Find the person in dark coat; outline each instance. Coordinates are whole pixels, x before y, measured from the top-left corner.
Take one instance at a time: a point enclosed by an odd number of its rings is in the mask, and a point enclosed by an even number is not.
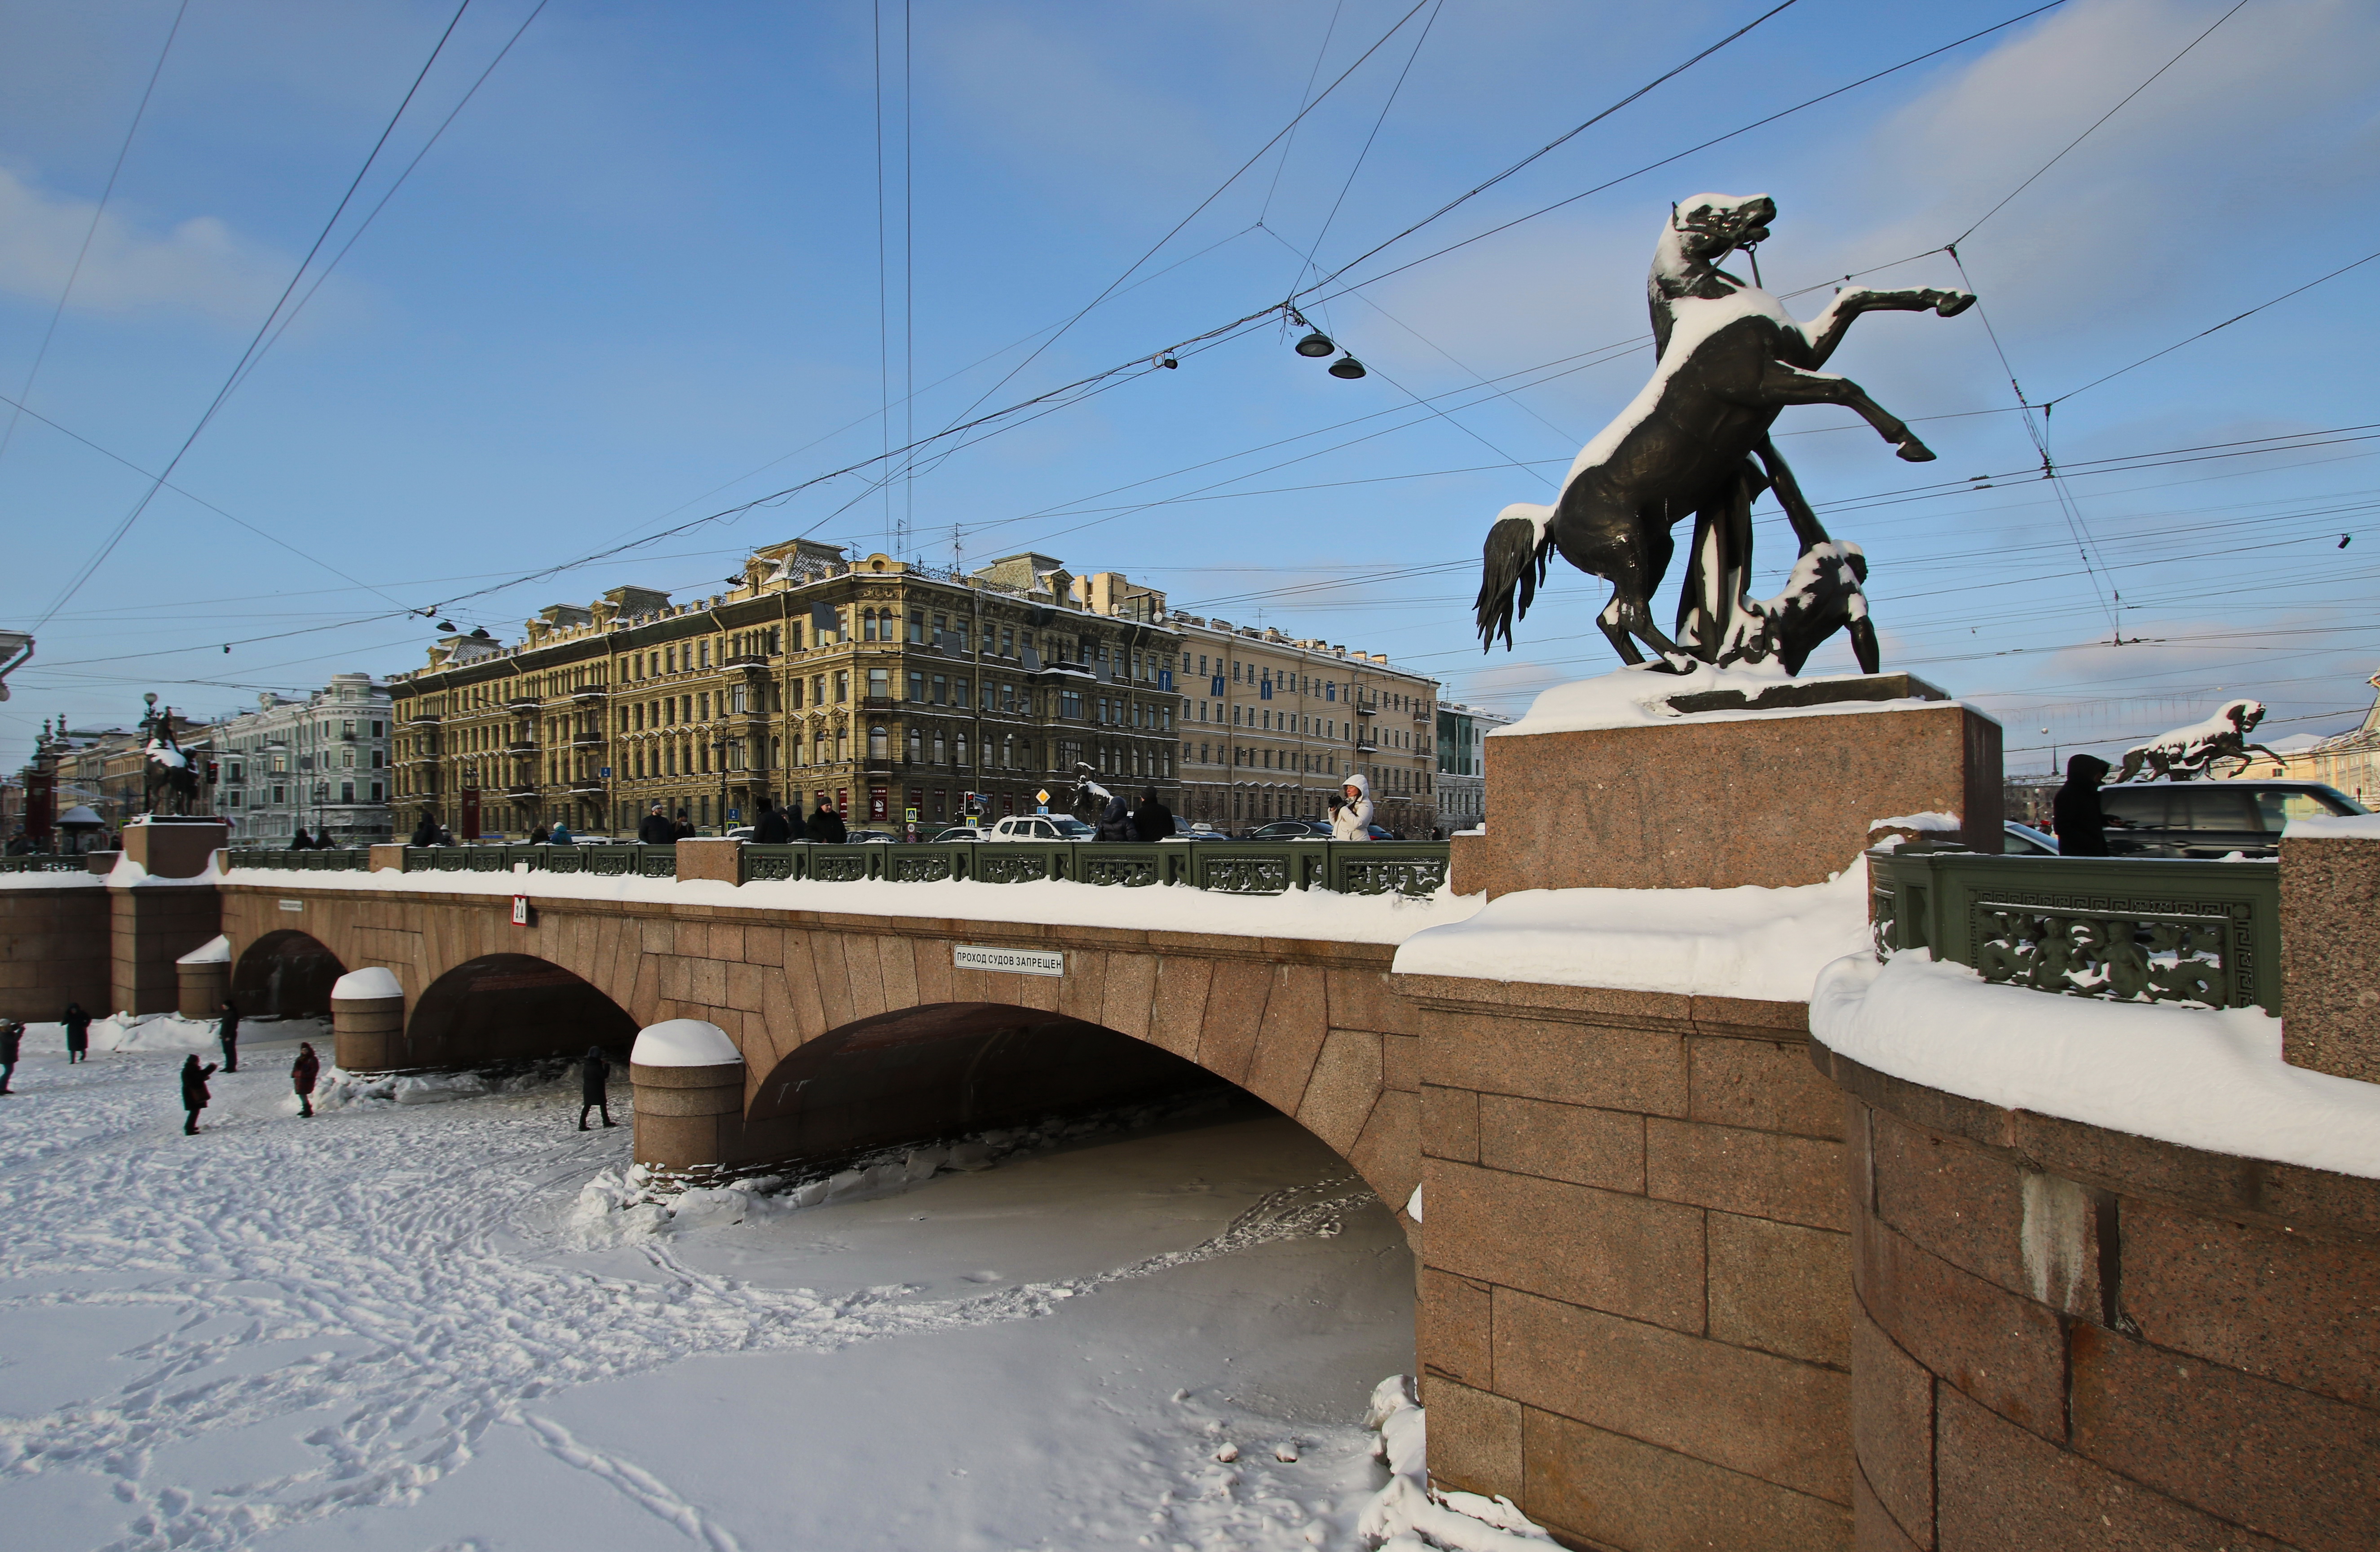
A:
[[[673,844],[676,838],[675,829],[664,814],[662,804],[656,801],[651,804],[648,814],[638,826],[638,842],[646,844]]]
[[[310,1042],[303,1042],[293,1064],[291,1076],[294,1089],[301,1102],[301,1117],[313,1117],[310,1100],[320,1072],[320,1061]]]
[[[674,839],[684,839],[695,837],[697,832],[686,809],[682,807],[677,810],[674,823]]]
[[[227,1073],[237,1073],[237,1038],[241,1015],[235,1002],[228,998],[220,1004],[219,1040],[224,1058],[223,1070]]]
[[[2053,827],[2062,856],[2106,856],[2109,855],[2099,790],[2111,767],[2107,761],[2086,755],[2075,755],[2067,761],[2067,779],[2053,799]]]
[[[70,1001],[61,1016],[61,1022],[64,1026],[69,1064],[88,1060],[89,1030],[93,1018],[76,1002]]]
[[[314,842],[307,831],[302,826],[296,829],[289,848],[293,850],[306,850],[314,849]]]
[[[180,1073],[183,1105],[186,1111],[185,1134],[197,1134],[199,1114],[210,1102],[211,1093],[205,1080],[218,1069],[212,1065],[200,1066],[197,1053],[188,1054]]]
[[[577,1130],[588,1130],[588,1115],[590,1110],[601,1111],[602,1126],[609,1128],[616,1124],[609,1116],[606,1083],[608,1065],[599,1048],[589,1047],[582,1061],[582,1106]]]
[[[841,843],[847,840],[847,827],[838,812],[821,798],[816,811],[807,822],[807,832],[809,840],[818,843]]]
[[[415,847],[432,847],[440,844],[440,829],[431,812],[425,810],[409,841],[409,844]]]
[[[1107,800],[1096,826],[1095,839],[1099,842],[1123,842],[1135,839],[1127,806],[1121,794],[1112,794]]]
[[[529,844],[546,844],[550,843],[550,833],[545,824],[540,823],[532,831],[528,839]]]
[[[0,1019],[0,1096],[13,1093],[12,1083],[14,1070],[19,1060],[24,1026],[22,1023],[13,1018]]]
[[[789,843],[793,838],[792,823],[783,810],[777,807],[771,799],[764,796],[759,799],[759,812],[753,839],[757,844],[776,844]]]
[[[1175,833],[1175,819],[1171,810],[1163,805],[1153,789],[1145,790],[1133,814],[1133,826],[1136,838],[1143,842],[1158,842]]]

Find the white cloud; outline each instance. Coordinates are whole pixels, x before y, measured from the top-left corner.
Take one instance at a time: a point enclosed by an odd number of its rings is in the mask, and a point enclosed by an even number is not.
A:
[[[116,315],[164,310],[252,323],[270,307],[285,280],[287,261],[241,237],[215,216],[195,216],[162,230],[143,225],[114,207],[101,217],[68,303],[75,310]],[[0,165],[0,289],[50,306],[64,288],[91,224],[94,202],[56,194]]]

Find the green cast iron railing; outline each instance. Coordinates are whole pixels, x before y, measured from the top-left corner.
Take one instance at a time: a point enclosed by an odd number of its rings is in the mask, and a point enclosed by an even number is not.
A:
[[[1937,960],[1967,965],[1990,980],[2069,995],[2281,1012],[2278,864],[2271,860],[2115,859],[1994,855],[1950,850],[1902,850],[1868,853],[1874,937],[1879,958],[1901,949],[1929,948]]]

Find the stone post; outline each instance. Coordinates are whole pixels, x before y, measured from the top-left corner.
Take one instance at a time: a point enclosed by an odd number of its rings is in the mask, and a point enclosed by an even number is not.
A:
[[[346,1072],[382,1072],[403,1065],[405,998],[396,976],[385,967],[374,966],[345,974],[333,987],[334,1064]]]
[[[2297,1066],[2368,1082],[2380,1082],[2380,818],[2294,822],[2281,842],[2279,872],[2285,1061]]]
[[[746,1067],[741,1051],[718,1025],[700,1020],[676,1019],[650,1025],[640,1033],[631,1053],[630,1073],[634,1091],[635,1161],[664,1174],[699,1178],[722,1171],[726,1161],[741,1156]],[[680,842],[681,857],[689,843]]]
[[[724,838],[688,838],[678,841],[675,847],[675,876],[679,880],[702,879],[741,884],[740,859],[741,841]]]
[[[179,1014],[186,1019],[204,1020],[216,1018],[229,993],[231,957],[227,938],[221,935],[176,960]]]
[[[405,845],[401,843],[375,843],[370,847],[369,867],[370,871],[392,870],[403,871]]]

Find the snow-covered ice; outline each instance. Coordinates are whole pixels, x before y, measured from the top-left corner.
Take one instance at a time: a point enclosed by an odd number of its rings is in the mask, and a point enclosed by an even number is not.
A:
[[[330,1073],[318,1118],[297,1118],[283,1061],[258,1052],[237,1075],[217,1074],[200,1136],[180,1136],[172,1051],[107,1053],[71,1068],[40,1031],[0,1115],[0,1520],[15,1546],[68,1548],[639,1549],[1135,1547],[1356,1547],[1355,1522],[1384,1483],[1363,1416],[1375,1380],[1412,1370],[1412,1261],[1394,1219],[1332,1154],[1260,1106],[1000,1157],[991,1146],[910,1160],[880,1194],[795,1208],[755,1182],[683,1199],[645,1234],[580,1237],[584,1187],[627,1180],[628,1131],[576,1133],[576,1078],[557,1063],[426,1108]]]
[[[2282,1059],[2282,1022],[2256,1009],[2214,1010],[2051,995],[2028,988],[1989,984],[1966,966],[1934,963],[1927,950],[1901,952],[1881,965],[1870,953],[1852,954],[1825,967],[1811,996],[1810,1030],[1831,1049],[1878,1072],[1964,1097],[2212,1151],[2380,1178],[2380,1086],[2288,1065]]]

